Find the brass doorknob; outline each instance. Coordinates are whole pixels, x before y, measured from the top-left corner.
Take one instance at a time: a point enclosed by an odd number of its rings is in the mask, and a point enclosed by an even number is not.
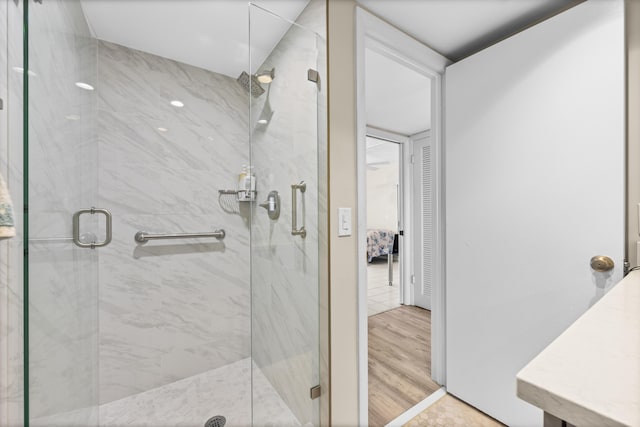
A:
[[[601,255],[599,256],[595,256],[591,258],[590,263],[591,268],[596,271],[601,272],[605,272],[609,271],[613,269],[615,265],[614,261],[610,257]]]

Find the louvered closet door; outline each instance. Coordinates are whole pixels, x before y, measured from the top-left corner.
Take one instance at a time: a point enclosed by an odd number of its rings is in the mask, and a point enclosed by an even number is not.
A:
[[[416,235],[414,267],[415,280],[413,289],[414,305],[431,310],[431,301],[433,278],[434,255],[433,250],[435,233],[433,220],[435,193],[433,182],[433,174],[435,169],[433,148],[430,137],[426,136],[414,141],[414,191],[415,209],[414,214]]]

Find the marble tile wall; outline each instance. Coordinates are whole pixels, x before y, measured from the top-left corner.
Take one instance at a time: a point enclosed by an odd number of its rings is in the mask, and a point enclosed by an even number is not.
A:
[[[6,397],[8,368],[7,358],[1,356],[8,354],[7,338],[8,332],[8,304],[7,300],[8,270],[8,248],[6,242],[0,242],[0,249],[0,426],[4,427],[8,424],[7,411],[7,401]],[[0,173],[6,180],[7,172],[7,158],[8,154],[7,143],[8,138],[7,123],[8,79],[7,74],[8,68],[8,9],[9,4],[8,0],[0,0],[0,99],[4,103],[0,111]]]
[[[22,282],[22,263],[23,257],[22,234],[22,219],[19,208],[22,204],[22,150],[23,128],[23,82],[22,75],[12,70],[23,65],[23,46],[22,39],[23,23],[22,4],[7,0],[6,5],[7,19],[6,23],[7,39],[7,97],[5,109],[7,120],[7,143],[2,149],[4,165],[6,165],[6,177],[16,211],[16,236],[4,244],[1,264],[5,266],[7,275],[2,274],[6,300],[1,304],[6,310],[7,325],[0,334],[6,341],[6,376],[0,392],[6,409],[5,416],[1,420],[11,427],[21,426],[23,417],[23,377]]]
[[[9,0],[2,0],[0,3],[0,98],[3,104],[0,108],[0,171],[5,179],[7,175],[7,161],[8,149],[7,145],[8,137],[8,72],[10,68],[8,65],[8,14]]]
[[[256,171],[260,201],[271,190],[279,191],[282,205],[280,219],[270,220],[263,211],[257,211],[252,222],[252,286],[253,314],[252,353],[256,363],[302,424],[318,422],[319,402],[309,399],[309,389],[319,383],[319,268],[319,216],[327,207],[320,205],[319,193],[326,195],[326,187],[320,184],[319,177],[325,176],[318,166],[323,165],[322,156],[326,154],[325,135],[318,127],[327,126],[323,114],[322,80],[325,76],[323,62],[319,62],[319,54],[324,53],[324,40],[312,31],[293,25],[258,70],[275,68],[276,79],[271,83],[268,102],[274,112],[270,122],[266,125],[256,123],[267,101],[266,94],[252,103],[252,163]],[[305,194],[298,193],[298,222],[305,225],[308,234],[305,239],[291,235],[292,196],[290,186],[302,180],[308,185]],[[324,1],[312,1],[297,20],[321,32],[325,21]],[[307,80],[307,71],[310,67],[321,72],[321,86]],[[265,19],[261,10],[252,9],[252,19]]]
[[[113,212],[113,242],[100,252],[100,402],[104,403],[138,393],[237,361],[250,356],[249,212],[228,196],[219,199],[218,189],[235,189],[241,165],[248,162],[248,93],[232,78],[106,42],[99,42],[99,109],[100,205]],[[221,227],[228,233],[225,239],[157,241],[139,245],[133,239],[138,230],[159,233],[210,231]],[[184,102],[183,109],[170,106],[172,99]]]

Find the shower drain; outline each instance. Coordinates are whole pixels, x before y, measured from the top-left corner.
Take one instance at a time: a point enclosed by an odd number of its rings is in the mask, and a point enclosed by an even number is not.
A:
[[[206,422],[203,427],[224,427],[226,423],[226,419],[224,416],[218,415],[213,417],[206,421]]]

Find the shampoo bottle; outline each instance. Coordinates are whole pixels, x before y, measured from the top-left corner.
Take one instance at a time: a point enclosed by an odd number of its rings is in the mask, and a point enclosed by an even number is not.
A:
[[[242,168],[240,173],[238,177],[238,192],[237,194],[238,200],[246,200],[247,196],[246,187],[246,178],[248,174],[247,165],[242,165]]]
[[[254,200],[256,193],[256,178],[252,166],[248,166],[245,178],[245,188],[246,192],[247,200]]]

